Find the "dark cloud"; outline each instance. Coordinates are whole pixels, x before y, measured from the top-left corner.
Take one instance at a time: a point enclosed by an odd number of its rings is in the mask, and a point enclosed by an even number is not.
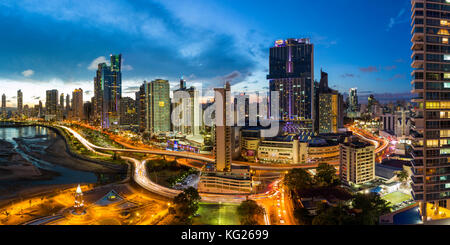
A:
[[[391,65],[393,66],[387,66],[383,68],[387,71],[391,71],[397,69],[397,66],[395,65]]]
[[[376,78],[377,81],[392,81],[400,79],[403,79],[407,77],[403,74],[395,74],[395,75],[391,77],[386,79],[382,78]]]
[[[340,76],[343,78],[354,78],[355,76],[355,74],[347,73]]]
[[[368,73],[377,72],[378,72],[378,68],[374,66],[370,66],[368,67],[363,67],[358,69],[362,72]]]

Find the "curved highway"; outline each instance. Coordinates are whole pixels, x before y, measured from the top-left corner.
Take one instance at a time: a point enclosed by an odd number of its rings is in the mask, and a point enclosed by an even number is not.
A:
[[[129,157],[121,156],[122,159],[132,162],[134,166],[133,178],[135,182],[145,189],[149,191],[172,199],[182,191],[168,188],[157,184],[151,181],[148,175],[146,167],[146,160],[142,161]],[[85,139],[77,132],[72,129],[65,126],[59,126],[69,132],[89,150],[103,156],[110,156],[109,154],[98,152],[97,150],[105,151],[124,152],[130,152],[154,154],[163,154],[161,151],[141,150],[121,149],[100,147],[93,144]],[[201,193],[202,201],[206,202],[219,203],[223,202],[230,203],[239,203],[247,199],[247,195],[225,195]],[[164,152],[165,155],[177,156],[179,157],[205,161],[214,161],[214,159],[200,156],[194,156],[190,154],[185,154],[176,152],[170,153]],[[277,193],[267,192],[266,193],[249,195],[248,198],[256,200],[260,199],[269,198]],[[187,157],[186,155],[190,155],[192,157]]]

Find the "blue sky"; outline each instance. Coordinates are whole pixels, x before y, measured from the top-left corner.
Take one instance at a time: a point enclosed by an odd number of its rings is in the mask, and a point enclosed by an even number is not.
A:
[[[110,53],[123,53],[123,91],[125,96],[130,96],[144,80],[159,78],[169,79],[174,85],[182,74],[188,80],[188,84],[202,84],[204,88],[221,86],[225,80],[231,80],[235,90],[248,91],[267,91],[268,50],[277,39],[310,37],[315,45],[315,78],[319,79],[321,67],[329,73],[330,86],[343,92],[354,86],[363,93],[374,93],[382,97],[404,97],[410,92],[410,0],[343,0],[339,1],[323,0],[286,0],[281,2],[261,0],[135,0],[131,1],[119,0],[74,1],[54,0],[0,0],[0,54],[0,93],[5,93],[10,101],[9,106],[15,106],[16,89],[23,89],[25,103],[33,104],[45,99],[45,90],[55,88],[64,93],[69,93],[78,86],[85,90],[85,100],[89,100],[92,95],[95,64],[108,58]]]

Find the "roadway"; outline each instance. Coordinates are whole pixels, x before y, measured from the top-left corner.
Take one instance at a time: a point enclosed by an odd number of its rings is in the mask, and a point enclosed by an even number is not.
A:
[[[165,197],[172,198],[178,195],[181,191],[165,187],[152,182],[147,172],[146,164],[146,160],[142,161],[129,157],[121,156],[121,158],[132,163],[134,168],[132,179],[143,188],[151,192]],[[74,130],[65,126],[59,126],[66,130],[74,136],[78,140],[89,150],[97,154],[105,156],[110,156],[110,155],[98,151],[128,152],[153,154],[158,155],[166,155],[197,160],[203,161],[214,162],[211,158],[178,152],[170,152],[155,150],[146,150],[126,149],[108,148],[97,146],[87,140]],[[272,198],[278,191],[268,191],[264,193],[249,195],[224,195],[216,194],[200,193],[203,202],[218,203],[239,203],[247,199],[258,200],[268,198]],[[266,211],[264,221],[265,219],[267,225],[268,218]]]

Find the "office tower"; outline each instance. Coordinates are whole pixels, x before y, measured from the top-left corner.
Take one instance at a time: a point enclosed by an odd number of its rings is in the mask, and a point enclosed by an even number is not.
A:
[[[70,102],[70,96],[68,93],[66,96],[66,102],[65,109],[66,111],[70,111],[71,107],[70,104],[71,100]]]
[[[117,55],[111,55],[110,58],[111,65],[109,66],[105,63],[98,64],[98,68],[96,76],[94,79],[94,90],[95,104],[93,105],[94,109],[95,121],[101,124],[102,128],[107,128],[119,126],[119,110],[122,87],[121,60],[121,54]]]
[[[316,88],[315,103],[316,117],[315,124],[316,130],[320,133],[337,133],[339,128],[343,126],[343,96],[337,91],[329,88],[328,83],[328,73],[321,71],[321,79],[317,89]]]
[[[250,96],[244,93],[239,93],[241,94],[235,95],[233,104],[234,112],[234,117],[235,125],[240,126],[244,126],[249,125],[250,107]]]
[[[38,113],[38,117],[40,117],[44,116],[44,110],[43,105],[41,100],[39,100],[39,104],[38,106],[39,110]]]
[[[180,88],[174,91],[174,105],[173,103],[174,110],[172,110],[177,116],[173,124],[173,131],[186,135],[200,135],[200,126],[202,121],[200,112],[201,108],[199,98],[199,94],[198,90],[194,87],[186,88],[186,82],[182,77],[180,80]],[[187,96],[189,98],[178,98],[183,96]],[[183,93],[182,96],[179,92]]]
[[[280,100],[280,115],[282,120],[296,123],[301,130],[311,131],[313,128],[314,93],[313,89],[314,79],[314,46],[309,39],[289,39],[287,40],[279,40],[275,42],[275,46],[270,48],[269,73],[267,77],[269,80],[269,87],[270,91],[278,91]],[[272,111],[271,113],[272,118],[279,118]]]
[[[350,110],[355,112],[358,111],[359,104],[358,103],[357,88],[351,88],[349,91],[349,107],[352,109]]]
[[[340,169],[339,173],[340,175],[341,181],[347,184],[355,184],[359,185],[370,181],[375,178],[375,156],[374,154],[375,146],[369,143],[363,142],[354,141],[352,142],[342,143],[340,146]]]
[[[84,106],[83,95],[83,91],[80,87],[79,89],[75,89],[72,93],[72,120],[83,120],[84,116]]]
[[[439,206],[449,207],[450,193],[450,157],[450,75],[448,62],[450,58],[449,49],[449,21],[450,11],[448,1],[412,0],[412,51],[412,82],[415,96],[413,100],[415,117],[413,118],[412,141],[414,160],[412,166],[413,172],[412,183],[412,190],[413,198],[420,203],[424,223],[429,215],[426,208],[427,203],[434,204],[436,212]]]
[[[90,101],[83,103],[83,108],[82,119],[88,122],[90,122],[92,120],[93,114],[93,106],[91,102]]]
[[[183,77],[183,75],[180,80],[180,88],[178,89],[182,89],[181,90],[186,88],[186,81]]]
[[[225,88],[214,88],[215,93],[214,97],[215,105],[215,137],[214,146],[216,169],[217,171],[222,172],[230,171],[231,169],[232,152],[231,147],[231,126],[229,126],[229,122],[231,114],[231,104],[230,85],[228,81],[224,87]]]
[[[6,110],[6,96],[4,93],[2,96],[2,102],[1,106],[2,110],[2,117],[5,118],[7,113]]]
[[[45,113],[46,120],[55,120],[57,115],[58,95],[58,90],[54,89],[55,90],[47,90],[46,93],[46,103],[45,101],[46,115]]]
[[[64,107],[64,93],[61,93],[60,96],[59,104],[63,109]]]
[[[120,124],[121,126],[130,125],[137,125],[138,123],[138,113],[135,100],[129,97],[122,97],[120,103]]]
[[[143,85],[140,88],[140,97],[139,120],[140,130],[146,132],[154,133],[163,132],[169,132],[171,127],[170,96],[170,86],[169,81],[165,80],[158,79],[149,83],[145,81]]]
[[[21,90],[18,90],[17,93],[17,111],[19,115],[22,115],[23,111],[23,94]]]
[[[158,79],[151,82],[151,89],[153,117],[153,132],[169,132],[171,126],[170,119],[171,121],[170,114],[170,86],[169,81],[165,80]]]

